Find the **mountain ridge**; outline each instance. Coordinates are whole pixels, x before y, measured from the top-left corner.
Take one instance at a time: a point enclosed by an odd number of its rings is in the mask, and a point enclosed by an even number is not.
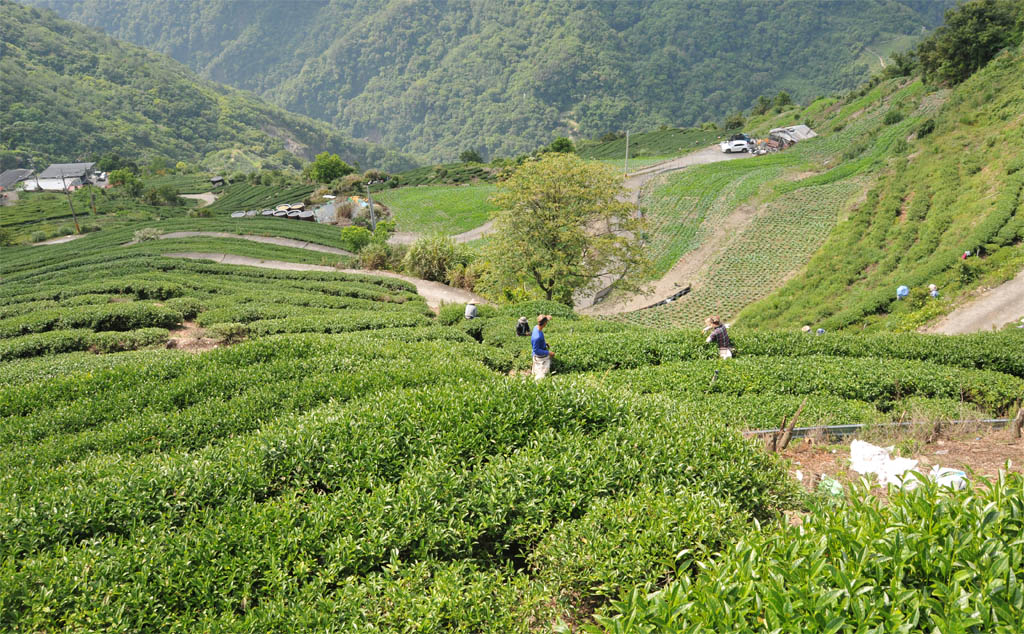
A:
[[[596,137],[608,131],[694,125],[750,106],[760,94],[773,95],[783,88],[805,103],[820,94],[851,89],[867,77],[870,68],[859,60],[865,47],[882,38],[917,36],[941,23],[942,11],[954,3],[905,0],[871,0],[865,3],[799,2],[680,2],[607,3],[594,1],[509,4],[502,1],[409,3],[365,0],[351,3],[308,2],[298,11],[287,6],[241,0],[137,2],[36,0],[70,17],[100,26],[117,35],[175,56],[204,76],[258,92],[287,109],[330,121],[352,136],[383,142],[435,160],[449,160],[471,146],[489,157],[529,152],[556,136]]]

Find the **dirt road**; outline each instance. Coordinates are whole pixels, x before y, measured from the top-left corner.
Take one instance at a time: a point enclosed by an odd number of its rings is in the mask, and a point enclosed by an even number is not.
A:
[[[387,271],[370,271],[359,269],[338,269],[333,267],[254,258],[220,253],[179,252],[163,254],[164,257],[211,260],[217,263],[283,270],[337,272],[351,274],[387,277],[404,280],[415,285],[417,291],[426,301],[429,307],[437,311],[442,303],[464,303],[473,301],[479,304],[488,303],[483,297],[464,290],[455,288],[436,282],[424,280]]]
[[[734,235],[753,218],[753,213],[734,214],[715,229],[715,233],[709,237],[699,249],[684,256],[661,278],[651,283],[644,293],[618,295],[601,303],[593,304],[594,298],[602,296],[604,291],[576,297],[576,311],[591,315],[612,314],[637,310],[670,296],[687,285],[698,270],[705,265],[727,235]],[[691,166],[753,157],[746,153],[723,153],[715,144],[682,157],[653,165],[628,175],[624,183],[629,193],[628,201],[638,205],[641,190],[653,179]]]
[[[295,248],[338,255],[354,256],[351,252],[338,248],[318,244],[296,239],[240,234],[225,232],[182,231],[160,234],[157,239],[168,239],[198,237],[206,237],[239,239],[262,243]],[[121,246],[137,245],[137,241],[131,241]]]
[[[191,199],[200,201],[202,203],[196,207],[203,207],[212,204],[216,199],[216,195],[211,192],[205,192],[207,193],[193,194],[181,194],[180,197],[183,198]]]
[[[488,221],[482,225],[462,233],[450,236],[455,243],[463,243],[472,241],[483,237],[489,234],[493,231],[493,221]],[[415,232],[394,232],[387,241],[391,244],[412,244],[425,234]]]
[[[962,334],[987,330],[1000,327],[1024,317],[1024,270],[1014,278],[996,287],[984,291],[975,298],[957,308],[927,330],[931,333],[946,334]]]

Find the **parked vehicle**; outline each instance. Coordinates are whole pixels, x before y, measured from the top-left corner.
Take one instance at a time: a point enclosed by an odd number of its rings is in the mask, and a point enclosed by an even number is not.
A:
[[[740,152],[746,152],[750,151],[750,143],[745,139],[738,139],[720,142],[720,150],[725,153]]]

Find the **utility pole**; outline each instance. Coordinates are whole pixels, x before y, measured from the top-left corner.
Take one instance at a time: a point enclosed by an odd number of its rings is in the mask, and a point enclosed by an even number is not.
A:
[[[628,168],[629,146],[629,131],[627,128],[626,134],[625,155],[624,170],[624,174],[628,174]]]
[[[67,196],[68,201],[70,209],[72,214],[75,227],[75,233],[80,234],[81,232],[73,206],[72,198],[67,186],[64,173],[61,170],[61,176],[62,184],[64,191]]]
[[[370,192],[370,181],[367,181],[366,186],[367,197],[369,202],[371,225],[371,231],[375,233],[376,227],[376,220],[374,206],[371,193]]]

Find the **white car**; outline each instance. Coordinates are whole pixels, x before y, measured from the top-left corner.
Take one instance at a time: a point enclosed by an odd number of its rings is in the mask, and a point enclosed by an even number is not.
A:
[[[724,141],[720,143],[720,148],[723,153],[742,152],[750,152],[750,145],[747,140],[740,139],[734,140]]]

